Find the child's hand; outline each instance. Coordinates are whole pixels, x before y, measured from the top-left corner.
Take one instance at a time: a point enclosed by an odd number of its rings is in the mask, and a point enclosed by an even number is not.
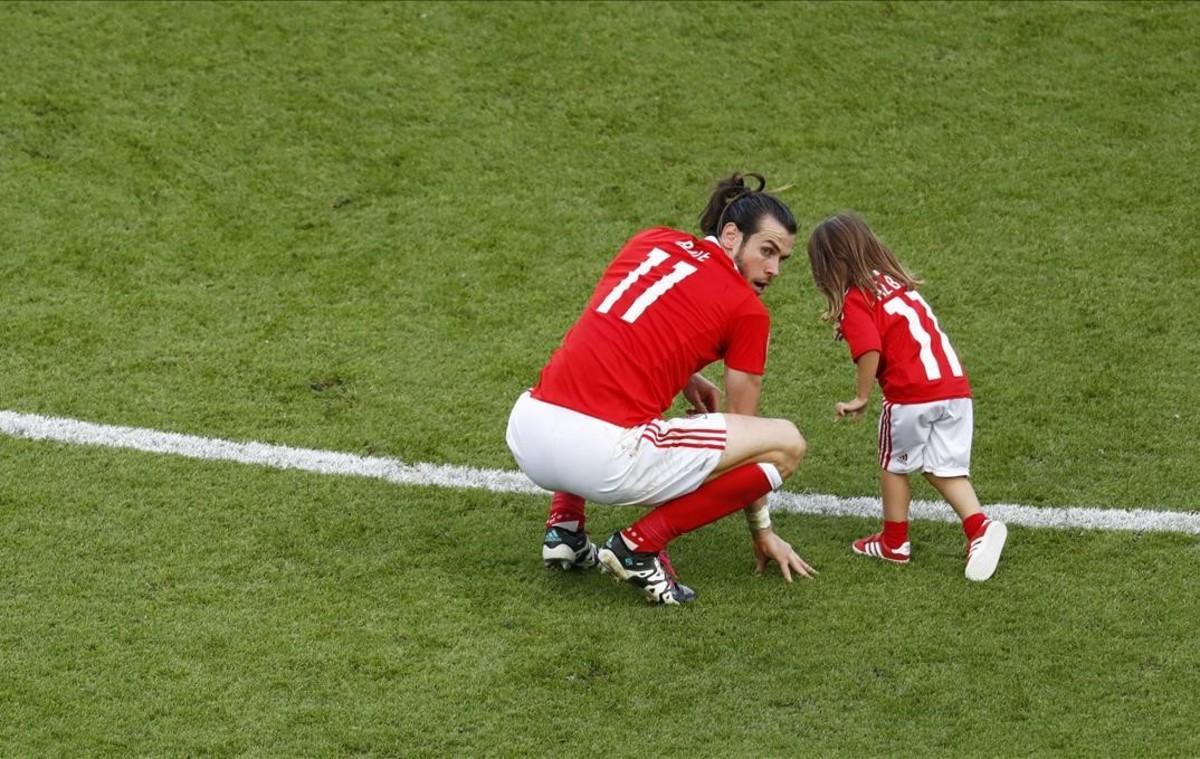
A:
[[[838,402],[835,406],[836,414],[838,418],[849,416],[853,419],[860,418],[869,402],[869,398],[857,398],[848,402]]]

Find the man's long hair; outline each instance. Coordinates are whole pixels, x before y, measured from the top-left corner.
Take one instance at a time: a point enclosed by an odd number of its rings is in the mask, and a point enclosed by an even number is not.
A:
[[[700,228],[705,236],[718,237],[725,224],[732,221],[747,239],[759,230],[762,217],[767,214],[772,217],[791,234],[796,234],[797,224],[791,211],[783,202],[764,190],[766,182],[762,175],[755,173],[735,173],[719,181],[700,217]],[[757,186],[752,187],[747,184],[747,179],[754,180]]]

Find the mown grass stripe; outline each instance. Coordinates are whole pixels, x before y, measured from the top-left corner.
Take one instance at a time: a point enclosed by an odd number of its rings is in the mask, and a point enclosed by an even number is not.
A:
[[[226,461],[323,474],[375,478],[402,485],[481,489],[501,493],[541,494],[546,492],[519,472],[427,463],[406,463],[397,459],[261,443],[234,441],[9,411],[0,411],[0,432],[13,437],[81,445],[93,445],[210,460]],[[1087,529],[1200,534],[1200,513],[1131,509],[1127,510],[1081,507],[1035,507],[1016,504],[991,504],[986,507],[989,515],[1011,524],[1034,528]],[[846,498],[829,495],[782,493],[772,495],[771,508],[792,513],[826,516],[879,517],[880,500],[868,497]],[[943,502],[917,500],[912,505],[912,519],[932,521],[953,521],[957,518]]]

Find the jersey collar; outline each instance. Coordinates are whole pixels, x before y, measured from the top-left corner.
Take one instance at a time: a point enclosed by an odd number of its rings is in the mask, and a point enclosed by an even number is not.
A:
[[[728,263],[729,267],[740,274],[740,271],[732,257],[724,250],[719,241],[715,236],[709,235],[703,238],[705,242],[711,243],[720,253],[720,259]]]

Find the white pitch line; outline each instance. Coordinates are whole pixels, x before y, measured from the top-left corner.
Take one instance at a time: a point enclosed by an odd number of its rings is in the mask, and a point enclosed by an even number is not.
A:
[[[374,478],[401,485],[481,489],[499,493],[547,494],[520,472],[423,463],[410,464],[396,459],[252,442],[239,442],[137,428],[116,426],[0,410],[0,433],[17,438],[128,449],[200,459],[226,461],[325,474]],[[987,505],[987,513],[1010,524],[1036,528],[1089,529],[1200,534],[1200,513],[1133,509],[1129,510],[1080,507],[1057,508],[1002,504]],[[772,509],[801,514],[878,518],[881,512],[879,498],[844,498],[827,495],[780,492],[771,496]],[[913,501],[912,514],[913,519],[952,522],[957,518],[943,502]]]

